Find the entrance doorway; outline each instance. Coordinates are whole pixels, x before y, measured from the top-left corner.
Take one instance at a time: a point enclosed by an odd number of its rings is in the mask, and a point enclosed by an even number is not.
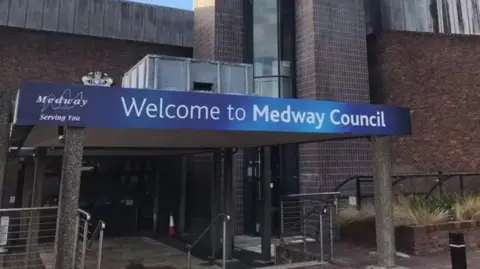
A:
[[[108,157],[85,157],[83,167],[79,205],[83,209],[91,213],[94,224],[99,218],[108,223],[108,228],[105,235],[116,236],[120,236],[153,232],[154,226],[155,194],[157,174],[154,163],[155,157],[139,157],[135,156],[123,157],[110,156]]]
[[[270,186],[271,190],[272,216],[272,234],[276,236],[280,235],[280,227],[281,223],[280,208],[281,197],[285,194],[298,192],[298,182],[297,145],[279,145],[271,147],[271,156],[270,160],[271,170],[271,179]],[[245,157],[244,192],[244,216],[245,232],[247,235],[260,236],[261,227],[260,229],[261,218],[263,214],[262,209],[262,189],[263,185],[261,175],[262,175],[261,166],[263,159],[260,148],[252,148],[245,151]]]

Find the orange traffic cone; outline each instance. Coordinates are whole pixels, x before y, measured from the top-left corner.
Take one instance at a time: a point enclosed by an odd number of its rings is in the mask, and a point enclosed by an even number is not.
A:
[[[175,234],[175,230],[174,219],[172,213],[170,213],[169,228],[169,234],[172,238]]]

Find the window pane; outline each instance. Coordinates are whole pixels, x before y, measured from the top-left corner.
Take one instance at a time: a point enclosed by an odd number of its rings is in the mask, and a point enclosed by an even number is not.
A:
[[[295,33],[295,29],[294,27],[295,23],[294,8],[294,1],[290,0],[280,0],[280,31],[281,35],[280,40],[280,76],[293,76],[293,65],[295,50],[294,51]]]
[[[278,25],[277,0],[253,0],[253,46],[254,68],[255,76],[267,76],[278,75],[279,72],[278,67],[278,57],[279,53],[278,46]]]
[[[254,81],[254,92],[256,95],[268,97],[280,97],[279,94],[279,78],[277,77],[270,77],[266,78],[255,78]]]
[[[293,90],[292,79],[291,78],[287,78],[283,77],[281,78],[280,79],[280,97],[285,98],[294,98]]]

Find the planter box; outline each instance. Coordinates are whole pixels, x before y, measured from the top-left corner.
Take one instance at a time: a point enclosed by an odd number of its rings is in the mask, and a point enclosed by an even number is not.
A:
[[[449,223],[425,226],[403,226],[395,228],[396,245],[397,251],[413,255],[423,255],[442,252],[449,250],[449,238],[448,236],[450,232],[465,234],[465,241],[468,248],[473,249],[480,247],[480,222],[451,222]],[[376,247],[375,223],[373,221],[365,222],[353,223],[340,229],[341,239],[343,240],[370,247]]]

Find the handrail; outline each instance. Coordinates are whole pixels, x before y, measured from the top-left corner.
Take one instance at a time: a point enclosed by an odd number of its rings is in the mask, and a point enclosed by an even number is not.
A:
[[[100,231],[100,230],[104,230],[106,226],[104,222],[100,220],[97,225],[92,235],[87,244],[87,247],[90,248],[93,243],[94,240]]]
[[[312,193],[308,193],[300,194],[302,193],[296,194],[283,195],[285,196],[283,197],[289,197],[293,198],[294,197],[307,197],[311,196],[332,195],[340,195],[340,192],[336,192],[336,191],[334,192],[326,192]]]
[[[208,233],[221,217],[224,217],[224,222],[223,233],[224,237],[223,239],[224,245],[225,245],[226,240],[225,235],[226,231],[226,227],[225,223],[231,218],[229,216],[223,213],[219,213],[214,219],[201,234],[197,238],[192,244],[187,244],[186,249],[187,247],[187,256],[188,254],[187,261],[187,269],[191,269],[191,252],[192,248],[196,246],[204,236]],[[226,264],[225,257],[225,250],[226,252],[225,246],[224,246],[223,253],[223,263],[222,265],[223,269],[225,269]]]
[[[197,238],[192,244],[187,244],[187,249],[191,249],[197,245],[200,241],[210,230],[213,226],[214,225],[215,225],[219,218],[225,215],[224,213],[219,213],[209,225]]]
[[[0,213],[3,212],[10,212],[27,211],[43,210],[47,210],[58,209],[58,207],[54,206],[56,207],[37,207],[19,208],[2,208],[0,209]]]
[[[87,212],[79,208],[78,211],[79,213],[84,214],[87,220],[90,220],[91,218],[91,217],[90,213]]]
[[[283,197],[290,197],[288,198],[297,197],[304,197],[315,196],[315,195],[319,196],[323,195],[328,196],[327,199],[324,199],[325,204],[323,207],[319,206],[313,206],[313,208],[303,216],[298,219],[295,223],[290,224],[287,228],[290,228],[295,227],[303,222],[303,220],[307,218],[316,212],[321,210],[322,215],[327,205],[336,200],[331,198],[342,194],[339,192],[334,191],[332,192],[324,192],[314,193],[308,194],[310,193],[300,194],[294,194],[286,195],[282,197],[282,203],[283,201]]]
[[[461,172],[447,172],[439,171],[436,173],[424,173],[420,174],[410,173],[392,175],[393,182],[392,183],[392,187],[394,187],[403,181],[408,179],[423,178],[439,178],[439,181],[434,184],[431,189],[427,192],[426,196],[427,198],[439,187],[441,187],[444,182],[449,180],[452,178],[459,178],[460,184],[460,192],[462,196],[464,192],[463,187],[463,177],[472,176],[480,176],[480,172],[473,171]],[[373,182],[373,175],[360,175],[358,176],[352,176],[344,180],[334,188],[334,191],[339,191],[347,184],[352,181],[356,182],[356,189],[357,206],[360,207],[361,205],[361,200],[362,196],[360,188],[361,188],[360,183],[365,182]]]

